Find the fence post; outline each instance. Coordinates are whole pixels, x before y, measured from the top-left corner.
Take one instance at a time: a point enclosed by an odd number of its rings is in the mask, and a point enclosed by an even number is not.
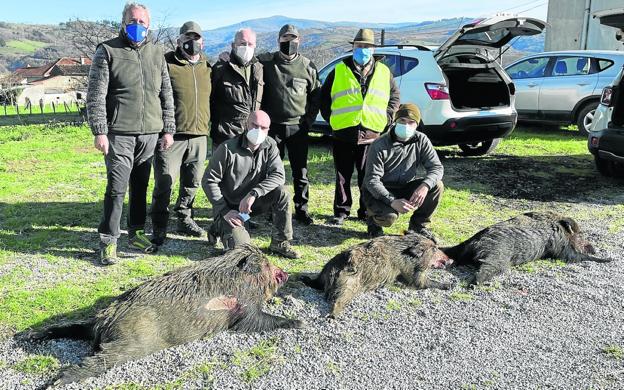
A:
[[[16,114],[19,115],[19,104],[18,106],[17,101],[15,105],[16,110]]]
[[[6,117],[7,113],[7,107],[6,100],[3,105],[4,107],[4,114]]]
[[[55,113],[56,115],[56,106],[54,101],[52,101],[51,103],[52,105],[54,115]]]

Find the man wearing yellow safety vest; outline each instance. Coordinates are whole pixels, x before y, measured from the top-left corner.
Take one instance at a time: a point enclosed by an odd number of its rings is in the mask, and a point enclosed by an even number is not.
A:
[[[358,173],[358,188],[361,189],[365,173],[366,159],[369,145],[387,128],[400,104],[400,92],[388,67],[373,57],[375,44],[374,33],[371,29],[360,29],[352,42],[354,54],[340,62],[325,80],[321,92],[321,114],[331,127],[334,164],[336,171],[336,180],[332,224],[341,225],[350,212],[352,201],[350,183],[354,167]],[[366,220],[366,209],[361,198],[357,213],[358,219]]]

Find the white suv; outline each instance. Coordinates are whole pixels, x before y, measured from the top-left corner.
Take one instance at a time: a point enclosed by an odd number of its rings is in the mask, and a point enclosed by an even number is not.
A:
[[[451,145],[458,144],[466,155],[483,155],[493,150],[501,139],[511,133],[518,117],[514,107],[514,86],[508,75],[489,53],[487,49],[500,49],[516,36],[540,34],[547,24],[539,19],[505,16],[497,17],[475,21],[462,27],[434,52],[427,47],[415,45],[402,45],[377,47],[374,55],[390,68],[401,91],[401,101],[416,103],[422,111],[423,131],[435,145]],[[339,62],[352,54],[346,53],[319,70],[319,76],[322,82]],[[328,126],[319,116],[316,125]]]

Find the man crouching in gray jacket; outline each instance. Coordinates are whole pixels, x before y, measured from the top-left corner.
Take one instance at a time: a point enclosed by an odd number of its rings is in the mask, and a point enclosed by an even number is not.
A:
[[[128,3],[123,10],[122,28],[118,37],[102,43],[97,47],[89,75],[87,99],[87,109],[89,124],[95,137],[93,145],[105,155],[107,178],[103,215],[98,230],[100,237],[100,264],[105,265],[114,263],[116,259],[117,240],[120,235],[120,223],[125,195],[129,187],[129,209],[127,221],[130,247],[149,253],[156,249],[144,233],[146,217],[146,195],[154,153],[161,132],[160,148],[167,149],[172,145],[175,128],[173,94],[162,47],[153,44],[153,38],[149,32],[150,16],[146,7],[137,3]]]
[[[291,246],[289,242],[292,238],[292,220],[288,193],[285,187],[285,177],[284,168],[276,142],[268,136],[270,125],[270,117],[263,111],[255,111],[249,117],[246,132],[220,144],[213,154],[202,181],[202,186],[213,207],[213,222],[208,233],[210,242],[214,244],[219,236],[226,251],[251,242],[245,224],[250,217],[268,212],[272,213],[274,227],[271,243],[268,249],[289,258],[301,257]]]
[[[429,139],[422,133],[417,131],[421,118],[420,110],[416,105],[409,103],[400,106],[396,114],[396,121],[389,131],[374,142],[369,151],[366,167],[362,197],[367,208],[368,222],[368,233],[372,238],[383,234],[382,227],[389,227],[397,220],[398,215],[413,211],[409,224],[409,230],[422,234],[434,240],[434,236],[428,229],[431,217],[438,205],[444,188],[442,183],[443,167]],[[423,167],[425,171],[424,178],[419,173]]]

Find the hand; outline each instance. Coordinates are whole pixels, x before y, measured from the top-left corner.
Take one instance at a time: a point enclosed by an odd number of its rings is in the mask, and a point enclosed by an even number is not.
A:
[[[401,199],[396,199],[391,203],[391,207],[399,213],[402,214],[412,211],[416,209],[417,208],[408,201],[409,200]]]
[[[239,227],[243,226],[243,221],[240,219],[239,214],[236,210],[230,210],[224,217],[225,220],[232,228]]]
[[[109,141],[107,135],[101,135],[96,135],[94,139],[94,147],[105,155],[107,155],[109,150]]]
[[[170,148],[174,141],[173,139],[173,135],[169,133],[165,133],[162,137],[160,141],[160,151],[164,151]]]
[[[417,208],[421,206],[422,206],[427,195],[429,191],[429,188],[424,184],[420,184],[417,188],[412,195],[409,200],[409,202]]]
[[[247,214],[251,214],[252,210],[251,208],[254,203],[256,199],[255,197],[251,195],[247,195],[247,196],[243,198],[240,202],[239,207],[239,212]]]

